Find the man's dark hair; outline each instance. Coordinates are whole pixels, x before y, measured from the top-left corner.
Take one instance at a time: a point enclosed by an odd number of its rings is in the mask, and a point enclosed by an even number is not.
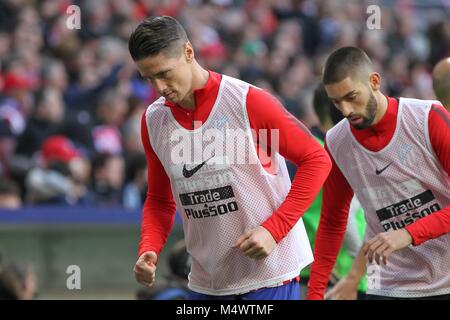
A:
[[[320,123],[323,124],[330,118],[332,124],[336,124],[343,119],[342,113],[336,108],[334,106],[332,102],[328,96],[323,83],[320,83],[316,88],[314,92],[313,101],[314,110],[319,118]]]
[[[184,29],[180,23],[174,18],[167,16],[160,16],[148,18],[139,24],[136,29],[132,32],[128,43],[129,51],[134,61],[136,61],[150,56],[154,56],[162,52],[170,56],[178,56],[181,52],[180,48],[189,40]]]
[[[105,167],[106,166],[108,161],[112,158],[116,156],[115,155],[108,153],[95,153],[97,154],[93,155],[91,162],[91,168],[92,174],[95,178],[95,172],[100,169]]]
[[[331,53],[326,62],[323,74],[323,83],[327,85],[339,82],[348,77],[352,78],[354,80],[368,81],[368,75],[372,70],[372,63],[370,59],[362,49],[355,47],[342,47]]]
[[[313,98],[313,103],[314,109],[321,123],[324,123],[329,116],[330,118],[330,111],[333,107],[333,105],[326,92],[323,84],[321,83],[315,88]]]

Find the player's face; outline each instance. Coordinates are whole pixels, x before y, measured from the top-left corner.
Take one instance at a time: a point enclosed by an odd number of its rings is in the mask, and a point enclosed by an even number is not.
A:
[[[144,58],[136,62],[137,67],[143,78],[151,82],[152,86],[156,89],[161,96],[163,96],[172,103],[178,103],[184,100],[188,94],[192,91],[191,84],[192,77],[191,66],[192,59],[190,59],[189,55],[191,51],[187,52],[185,46],[182,53],[178,56],[170,56],[162,52],[157,55]],[[191,50],[192,48],[189,43],[185,45],[190,47],[187,49]]]
[[[336,107],[348,120],[353,127],[357,129],[362,129],[371,126],[375,118],[377,110],[377,102],[370,86],[359,81],[355,81],[348,77],[341,81],[325,86],[325,88],[329,97]]]

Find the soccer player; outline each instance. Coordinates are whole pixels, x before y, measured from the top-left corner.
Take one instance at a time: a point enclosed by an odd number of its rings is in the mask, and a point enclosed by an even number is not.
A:
[[[154,283],[158,257],[172,228],[177,208],[182,219],[187,250],[192,258],[192,262],[188,285],[192,292],[189,299],[299,299],[299,287],[298,276],[301,269],[312,262],[312,253],[301,218],[319,191],[331,168],[331,162],[326,152],[300,121],[287,112],[279,102],[266,92],[239,80],[204,69],[196,60],[194,50],[182,26],[173,18],[165,16],[146,19],[136,28],[129,40],[129,51],[142,77],[149,80],[162,97],[150,105],[142,117],[142,139],[148,160],[148,192],[144,206],[139,254],[134,270],[137,281],[146,285]],[[285,157],[300,167],[291,185],[286,167]],[[241,132],[240,144],[226,135],[235,131]],[[236,149],[245,151],[245,161],[235,160]],[[259,132],[269,132],[268,137],[259,139]],[[219,150],[225,142],[228,147]]]
[[[349,213],[349,217],[344,237],[343,244],[337,257],[328,285],[333,287],[324,298],[328,299],[349,300],[362,299],[365,295],[366,285],[365,278],[359,277],[357,281],[351,282],[346,280],[353,279],[354,273],[351,273],[352,263],[362,247],[365,226],[364,213],[358,201],[355,196],[350,206]],[[313,101],[313,108],[307,108],[299,113],[298,118],[307,126],[309,122],[308,119],[312,119],[316,116],[319,120],[319,124],[314,131],[313,127],[309,127],[312,133],[322,146],[325,133],[341,120],[342,116],[329,99],[324,88],[323,84],[319,84],[314,92]],[[302,218],[312,248],[314,248],[314,243],[319,223],[322,203],[322,192],[320,192]],[[302,296],[306,296],[310,272],[310,267],[305,267],[300,274],[300,280]],[[345,292],[341,289],[343,281],[344,284],[349,283],[348,288]]]
[[[445,108],[450,112],[450,56],[439,61],[434,68],[432,73],[433,87],[435,93],[438,100],[442,102]]]
[[[327,281],[343,239],[350,202],[355,192],[363,207],[367,224],[365,245],[363,251],[368,260],[368,298],[450,298],[450,198],[450,137],[449,114],[438,102],[404,98],[387,97],[380,91],[381,77],[373,68],[371,61],[363,50],[353,47],[343,47],[333,52],[327,60],[323,75],[323,81],[328,95],[345,118],[327,133],[325,144],[334,164],[323,189],[323,203],[314,252],[315,261],[312,266],[307,299],[322,299]]]

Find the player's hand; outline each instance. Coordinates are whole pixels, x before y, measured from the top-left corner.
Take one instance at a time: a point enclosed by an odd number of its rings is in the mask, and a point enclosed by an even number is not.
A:
[[[154,282],[156,269],[157,255],[154,251],[147,251],[142,254],[138,259],[135,265],[134,270],[135,277],[138,282],[144,285],[148,286],[152,286]]]
[[[379,266],[382,263],[387,264],[387,260],[390,255],[395,251],[406,247],[412,243],[412,238],[407,230],[403,229],[398,230],[380,233],[373,238],[364,245],[363,250],[364,254],[368,259],[371,264],[374,258],[376,262]]]
[[[331,290],[326,293],[324,298],[327,300],[357,300],[357,293],[358,281],[350,277],[346,276],[338,281]]]
[[[233,244],[233,248],[238,248],[247,256],[254,259],[262,259],[268,256],[273,250],[276,244],[274,239],[268,230],[261,226],[258,227],[249,231],[245,233]]]

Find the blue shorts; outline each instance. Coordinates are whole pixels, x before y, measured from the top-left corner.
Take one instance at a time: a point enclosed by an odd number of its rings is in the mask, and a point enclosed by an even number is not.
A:
[[[267,288],[263,288],[240,295],[213,296],[199,293],[191,291],[188,296],[188,300],[301,300],[300,291],[300,283],[297,281],[292,281],[286,284],[277,287]]]

